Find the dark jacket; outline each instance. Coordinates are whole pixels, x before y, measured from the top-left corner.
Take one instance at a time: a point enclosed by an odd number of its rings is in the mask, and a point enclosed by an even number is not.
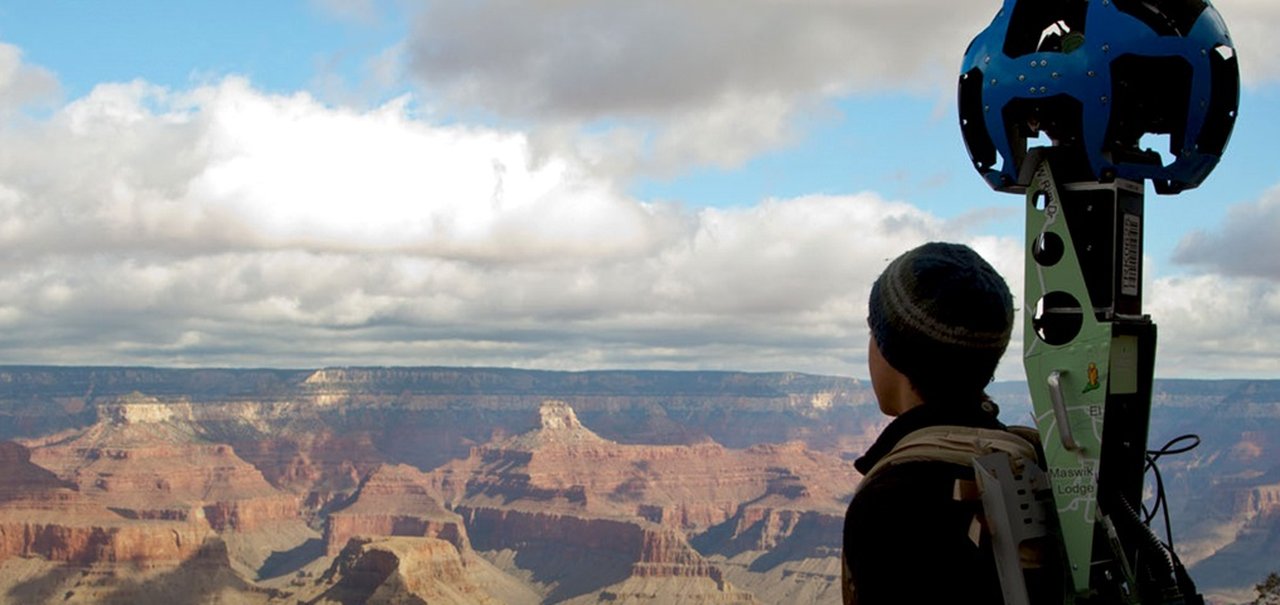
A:
[[[948,462],[916,461],[889,467],[859,488],[846,513],[843,541],[843,554],[858,605],[956,603],[977,604],[1004,603],[988,535],[974,527],[975,515],[981,515],[980,502],[956,499],[956,480],[973,481],[973,469]],[[1002,430],[1006,427],[996,419],[996,407],[975,403],[965,406],[927,404],[911,409],[892,421],[865,455],[855,461],[855,467],[864,475],[905,436],[924,427],[950,425]]]

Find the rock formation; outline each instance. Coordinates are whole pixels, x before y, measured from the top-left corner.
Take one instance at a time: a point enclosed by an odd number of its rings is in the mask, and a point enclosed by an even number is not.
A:
[[[329,515],[325,527],[326,553],[331,556],[336,555],[354,538],[402,536],[438,538],[452,544],[459,553],[467,553],[471,547],[461,516],[446,510],[428,493],[428,479],[423,473],[405,465],[392,466],[387,465],[380,468],[365,480],[351,505]]]
[[[134,394],[98,407],[98,421],[83,430],[68,431],[31,442],[31,448],[11,443],[0,447],[0,465],[4,465],[0,502],[0,558],[15,555],[85,566],[128,564],[135,568],[167,568],[186,564],[217,533],[227,534],[218,544],[248,577],[276,550],[287,549],[294,540],[315,534],[300,519],[297,496],[274,489],[255,468],[238,458],[230,446],[204,440],[192,420],[190,405],[172,405]]]
[[[148,564],[165,564],[180,561],[193,554],[209,534],[209,526],[182,519],[156,519],[152,522],[127,518],[108,509],[104,504],[82,494],[74,484],[61,480],[51,472],[32,463],[29,449],[17,443],[4,442],[0,444],[0,561],[10,557],[40,557],[52,561],[84,565],[102,561]]]
[[[636,595],[641,586],[652,599],[667,593],[659,579],[701,579],[701,602],[747,602],[753,597],[733,587],[722,570],[704,556],[736,547],[736,552],[768,550],[791,538],[808,542],[797,550],[807,556],[829,558],[838,555],[840,523],[858,474],[846,460],[812,451],[797,443],[732,450],[712,442],[683,446],[624,445],[603,439],[585,427],[566,403],[549,400],[539,408],[537,427],[526,433],[474,449],[468,459],[447,464],[430,474],[432,491],[464,518],[475,548],[483,553],[526,552],[544,553],[522,565],[536,577],[558,577],[544,586],[551,598],[562,599],[591,594]],[[575,561],[592,560],[593,573],[574,577]],[[505,570],[519,575],[522,563],[514,559]],[[830,584],[835,579],[813,577],[814,581]],[[695,534],[703,553],[689,542]]]
[[[269,485],[257,469],[240,459],[229,445],[203,440],[191,419],[190,406],[165,405],[146,397],[134,396],[100,407],[100,421],[81,433],[34,448],[33,461],[74,485],[84,497],[99,502],[123,518],[141,520],[202,521],[216,531],[251,531],[270,523],[299,519],[298,499]]]
[[[850,465],[885,425],[866,385],[850,379],[787,373],[681,372],[569,372],[444,368],[337,368],[321,370],[170,370],[139,368],[0,367],[0,441],[0,478],[0,602],[208,602],[281,603],[342,601],[341,590],[411,602],[437,590],[431,601],[522,603],[580,601],[838,603],[839,539],[845,503],[858,477]],[[1179,551],[1202,588],[1249,588],[1277,566],[1280,529],[1280,381],[1158,381],[1152,416],[1150,447],[1187,431],[1201,434],[1201,448],[1160,461]],[[1024,384],[995,384],[990,391],[1004,407],[1003,420],[1023,423],[1029,409]],[[440,586],[412,586],[413,568]],[[365,572],[392,569],[374,585]],[[351,541],[365,545],[342,558]]]
[[[453,543],[426,537],[412,538],[401,537],[377,539],[353,539],[339,552],[332,565],[316,583],[326,590],[306,603],[407,603],[453,605],[498,605],[502,603],[483,586],[485,576],[471,572]]]

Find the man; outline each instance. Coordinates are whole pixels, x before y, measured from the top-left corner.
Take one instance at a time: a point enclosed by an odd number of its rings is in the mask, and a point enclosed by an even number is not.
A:
[[[980,499],[975,496],[973,467],[925,457],[890,463],[888,457],[908,437],[919,439],[921,428],[960,427],[998,432],[983,435],[1008,435],[985,391],[1010,338],[1014,312],[1011,294],[1002,277],[972,249],[959,244],[929,243],[907,252],[891,262],[874,284],[869,299],[869,371],[879,408],[894,419],[855,466],[865,476],[846,514],[843,544],[845,603],[863,605],[933,603],[1003,603],[989,537],[983,529]]]

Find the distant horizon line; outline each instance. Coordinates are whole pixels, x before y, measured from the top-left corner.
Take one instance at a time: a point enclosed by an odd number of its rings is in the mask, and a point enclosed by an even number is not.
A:
[[[693,369],[606,368],[571,370],[506,366],[468,365],[331,365],[307,367],[234,366],[224,365],[196,366],[173,366],[130,364],[119,365],[99,364],[38,364],[0,363],[0,371],[16,369],[79,369],[104,370],[206,371],[279,372],[313,372],[329,370],[453,370],[476,371],[505,371],[558,374],[646,373],[657,374],[690,374],[799,375],[828,378],[848,379],[868,384],[870,378],[794,370],[749,370]],[[1214,382],[1280,382],[1280,378],[1249,378],[1245,377],[1207,378],[1155,377],[1155,383],[1180,381],[1209,383]],[[996,380],[991,385],[1025,385],[1028,381],[1022,380]]]

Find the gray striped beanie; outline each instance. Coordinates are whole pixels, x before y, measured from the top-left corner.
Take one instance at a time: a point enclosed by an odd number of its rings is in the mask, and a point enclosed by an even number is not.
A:
[[[981,396],[1009,342],[1013,321],[1013,303],[1009,289],[1002,277],[979,255],[965,245],[933,242],[911,250],[892,261],[872,286],[869,302],[869,324],[884,359],[907,377],[926,402],[937,399],[970,399]]]

